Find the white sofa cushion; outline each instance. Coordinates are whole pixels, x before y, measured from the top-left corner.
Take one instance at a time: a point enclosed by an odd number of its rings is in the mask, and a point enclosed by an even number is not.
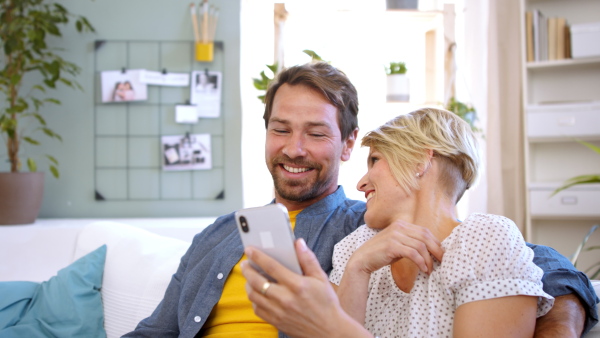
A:
[[[84,227],[78,237],[75,250],[74,260],[92,251],[103,244],[107,244],[107,253],[101,293],[103,303],[105,319],[105,329],[108,337],[119,337],[135,328],[138,322],[151,314],[161,300],[173,274],[177,269],[181,258],[187,250],[191,243],[180,240],[154,234],[148,231],[130,225],[114,222],[102,221],[92,223]]]

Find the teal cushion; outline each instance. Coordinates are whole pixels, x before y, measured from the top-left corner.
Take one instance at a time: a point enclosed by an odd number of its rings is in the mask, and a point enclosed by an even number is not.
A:
[[[106,337],[103,325],[103,309],[100,291],[106,255],[106,244],[82,257],[67,267],[60,270],[57,275],[42,283],[26,282],[0,282],[0,338],[23,337]]]

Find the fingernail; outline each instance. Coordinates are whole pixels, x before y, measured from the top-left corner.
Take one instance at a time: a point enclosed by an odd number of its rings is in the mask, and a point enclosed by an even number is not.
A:
[[[303,238],[301,238],[297,241],[299,242],[301,251],[306,251],[308,249],[306,243]]]
[[[253,250],[251,248],[247,247],[244,251],[247,257],[250,258],[252,256],[253,252]]]
[[[241,262],[240,265],[242,269],[245,268],[246,264],[247,266],[247,260],[245,260]]]

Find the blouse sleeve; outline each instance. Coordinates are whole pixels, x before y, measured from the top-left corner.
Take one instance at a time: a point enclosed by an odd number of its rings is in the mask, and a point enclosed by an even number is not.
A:
[[[334,251],[332,259],[332,263],[333,267],[329,277],[330,282],[336,285],[340,284],[346,265],[355,250],[373,235],[369,228],[365,225],[362,225],[339,242],[334,247]]]
[[[455,296],[456,307],[466,303],[480,300],[519,295],[538,296],[538,317],[548,313],[555,299],[543,291],[541,279],[543,271],[533,263],[533,251],[527,247],[521,234],[516,226],[510,219],[500,216],[493,215],[475,214],[466,219],[460,227],[460,231],[452,234],[452,238],[446,250],[442,264],[451,264],[452,269],[447,269],[446,281]]]

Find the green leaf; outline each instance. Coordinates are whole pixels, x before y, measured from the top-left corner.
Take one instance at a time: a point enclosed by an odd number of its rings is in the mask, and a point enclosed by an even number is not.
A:
[[[40,90],[40,91],[45,93],[46,91],[46,90],[43,86],[39,85],[35,85],[31,87],[34,89]]]
[[[60,78],[59,81],[60,81],[66,85],[70,87],[73,87],[73,83],[70,81],[64,78]]]
[[[554,190],[549,197],[550,198],[552,197],[561,191],[569,188],[576,185],[585,184],[596,183],[600,183],[600,175],[581,175],[569,179],[564,182],[563,185]]]
[[[254,80],[253,78],[253,83],[255,88],[259,90],[266,90],[267,88],[267,87],[263,81],[255,78]]]
[[[53,98],[47,98],[43,101],[53,103],[57,105],[61,105],[61,101],[58,100]]]
[[[58,179],[60,175],[59,176],[59,172],[58,170],[54,165],[50,165],[50,170],[54,177]]]
[[[38,121],[41,125],[45,126],[46,124],[46,122],[44,118],[39,114],[36,113],[32,115],[38,120]]]
[[[14,74],[11,78],[10,82],[13,86],[18,85],[21,81],[22,77],[21,74]]]
[[[302,51],[309,56],[310,56],[313,61],[323,61],[323,59],[315,52],[307,49]]]
[[[278,68],[278,63],[277,63],[270,65],[266,65],[272,72],[273,74],[277,74]]]
[[[23,140],[30,144],[35,145],[40,145],[40,142],[29,137],[23,137]]]
[[[46,156],[50,161],[56,165],[58,165],[58,162],[53,156],[47,155]]]
[[[586,146],[597,153],[600,154],[600,147],[598,147],[590,143],[584,141],[578,140],[578,142]]]
[[[600,275],[600,267],[594,272],[588,273],[586,270],[586,274],[587,272],[589,278],[593,280],[597,280]],[[599,263],[595,264],[591,267],[587,270],[589,271],[592,271],[592,268],[595,266],[600,266],[600,261]]]
[[[76,24],[76,28],[78,32],[82,32],[83,28],[83,23],[81,21],[77,21]]]
[[[579,245],[576,250],[572,255],[571,262],[574,266],[576,266],[580,252],[582,250],[592,234],[600,227],[599,225],[595,225],[591,227],[591,228],[588,232],[584,237],[582,241]]]
[[[37,170],[37,166],[36,162],[32,158],[28,158],[27,160],[27,164],[30,172],[36,172]]]

